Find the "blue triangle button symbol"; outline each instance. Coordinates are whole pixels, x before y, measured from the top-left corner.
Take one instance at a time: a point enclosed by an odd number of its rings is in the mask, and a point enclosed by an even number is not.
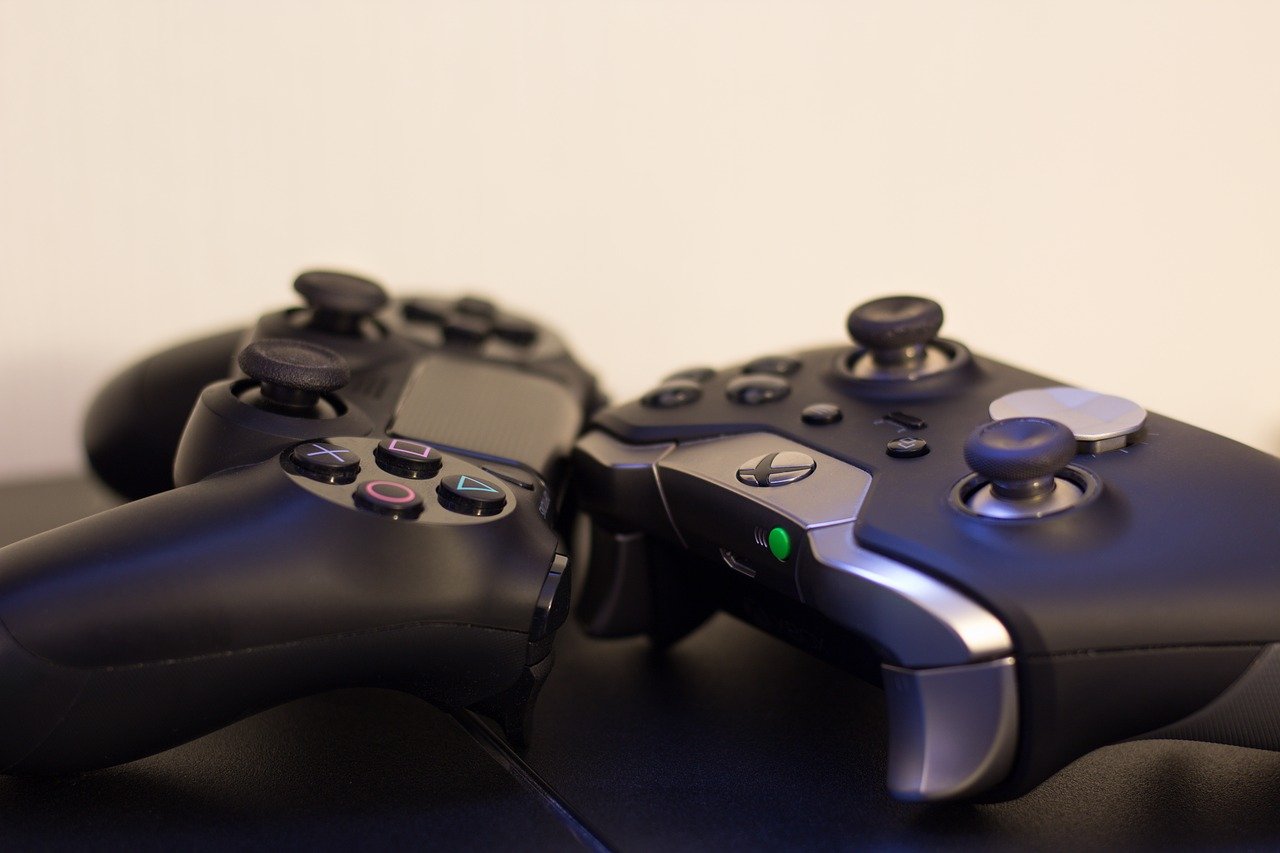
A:
[[[456,487],[456,491],[467,491],[489,493],[500,494],[499,490],[481,481],[463,475],[460,476]]]

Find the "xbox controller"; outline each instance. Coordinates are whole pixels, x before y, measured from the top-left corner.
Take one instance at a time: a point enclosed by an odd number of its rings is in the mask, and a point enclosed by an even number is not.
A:
[[[938,337],[943,317],[938,304],[919,297],[885,297],[857,307],[847,320],[853,343],[759,358],[722,370],[699,368],[674,373],[641,399],[598,413],[574,451],[575,484],[581,508],[591,517],[591,548],[578,617],[599,638],[646,634],[660,647],[676,642],[720,609],[816,655],[884,685],[889,725],[888,789],[897,798],[914,801],[999,800],[1019,796],[1096,747],[1133,738],[1182,738],[1280,750],[1280,460],[1117,397],[1071,387],[975,354],[958,341]]]
[[[294,284],[308,305],[266,315],[249,331],[220,334],[148,360],[111,384],[95,404],[86,430],[95,467],[124,494],[156,493],[0,550],[0,684],[9,700],[0,715],[0,771],[41,774],[81,771],[132,760],[181,743],[261,709],[304,695],[340,687],[373,686],[408,691],[448,710],[472,709],[495,719],[513,743],[525,741],[536,694],[551,669],[553,637],[567,615],[571,572],[556,526],[569,450],[598,398],[594,381],[550,331],[474,297],[393,301],[373,281],[341,273],[310,272]],[[171,410],[181,403],[190,412],[178,441]],[[174,487],[165,491],[153,472],[171,464]],[[216,369],[220,376],[191,397],[193,384]],[[146,403],[157,400],[166,408],[157,416]]]

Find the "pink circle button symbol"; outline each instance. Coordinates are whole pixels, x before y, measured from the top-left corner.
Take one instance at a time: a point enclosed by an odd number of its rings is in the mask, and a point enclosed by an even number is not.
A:
[[[395,481],[376,480],[363,483],[355,491],[355,499],[358,506],[368,510],[401,518],[412,518],[421,513],[423,506],[422,498],[409,486]]]

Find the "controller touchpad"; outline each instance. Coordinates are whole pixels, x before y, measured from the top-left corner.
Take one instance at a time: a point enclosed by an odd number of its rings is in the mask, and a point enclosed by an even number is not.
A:
[[[389,434],[419,439],[523,463],[546,476],[555,461],[567,457],[572,445],[562,437],[577,434],[583,415],[572,394],[561,384],[533,374],[514,371],[507,365],[495,365],[441,355],[425,358],[413,373],[388,430]]]

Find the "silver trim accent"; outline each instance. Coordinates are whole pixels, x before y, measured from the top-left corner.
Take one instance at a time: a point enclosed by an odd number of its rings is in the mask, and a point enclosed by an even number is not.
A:
[[[656,465],[661,484],[663,471],[678,472],[721,488],[726,492],[757,504],[805,529],[855,518],[870,486],[871,476],[866,472],[832,457],[771,433],[757,432],[729,436],[678,445],[676,449],[659,460]],[[752,459],[775,452],[801,454],[814,461],[813,475],[785,484],[773,484],[766,488],[742,482],[737,475],[744,459]],[[672,526],[681,530],[673,516]],[[663,492],[669,512],[671,504]]]
[[[1147,412],[1143,407],[1128,399],[1069,386],[1054,386],[1022,390],[1003,395],[990,403],[989,412],[994,420],[1016,417],[1040,417],[1058,421],[1071,429],[1084,452],[1100,453],[1123,447],[1135,440],[1146,422]]]
[[[914,358],[907,357],[897,363],[883,363],[877,359],[874,351],[866,349],[851,361],[849,371],[856,379],[878,381],[910,381],[944,372],[952,366],[953,355],[938,346],[932,341],[920,347],[921,352]]]
[[[744,498],[806,530],[794,562],[796,590],[801,601],[872,643],[887,658],[882,667],[889,713],[890,745],[888,786],[895,798],[926,801],[972,796],[1000,782],[1008,774],[1017,751],[1018,713],[1012,638],[997,617],[958,590],[917,569],[859,546],[854,536],[854,522],[869,491],[871,476],[858,468],[778,436],[761,432],[714,438],[675,446],[632,447],[596,432],[578,445],[604,464],[633,467],[651,464],[661,485],[661,471],[675,472],[726,490],[725,502]],[[737,480],[738,461],[762,453],[793,450],[807,453],[817,460],[814,475],[798,482],[769,488],[751,487]],[[756,572],[721,544],[720,557],[728,565],[748,575]],[[666,492],[661,495],[672,528],[679,532]]]
[[[952,666],[984,661],[1013,653],[1013,642],[1007,630],[994,615],[953,588],[913,568],[861,547],[855,540],[852,523],[819,527],[808,532],[808,560],[804,556],[799,567],[799,581],[805,601],[836,623],[863,636],[881,648],[891,663],[912,668]]]
[[[967,506],[974,514],[988,518],[1009,519],[1042,518],[1071,508],[1083,501],[1085,493],[1083,489],[1066,479],[1055,479],[1053,490],[1047,493],[1020,499],[1003,498],[995,494],[991,483],[984,484],[967,497]]]
[[[890,721],[888,788],[896,798],[912,801],[938,801],[974,795],[1002,781],[1007,776],[1016,756],[1018,723],[1014,658],[1008,657],[997,661],[928,670],[912,670],[886,665],[881,667]]]

